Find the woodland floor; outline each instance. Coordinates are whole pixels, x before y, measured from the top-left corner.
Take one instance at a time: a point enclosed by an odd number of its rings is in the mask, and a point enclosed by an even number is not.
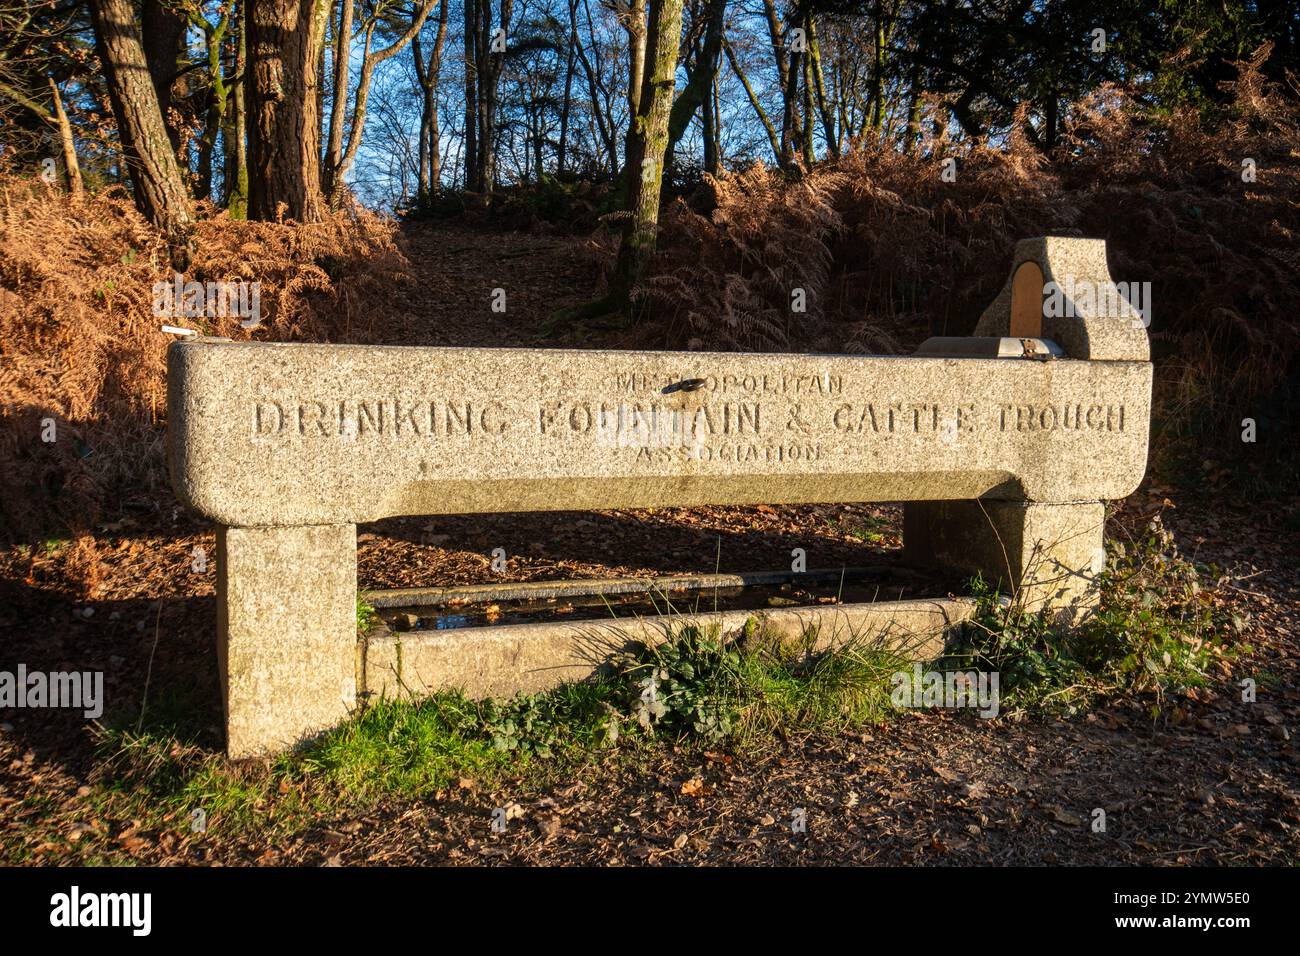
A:
[[[1160,510],[1184,552],[1241,574],[1235,600],[1251,617],[1243,652],[1214,684],[1179,699],[1155,721],[1141,702],[1113,704],[1070,720],[982,720],[945,713],[913,713],[859,734],[790,738],[749,754],[662,750],[638,760],[596,760],[563,781],[479,784],[472,780],[427,799],[383,803],[359,816],[338,816],[270,845],[256,833],[191,835],[143,830],[127,821],[95,821],[83,798],[97,767],[93,733],[80,717],[0,710],[0,858],[65,863],[85,859],[158,863],[385,864],[1158,864],[1293,865],[1300,861],[1300,686],[1296,653],[1300,632],[1300,534],[1276,520],[1271,502],[1234,500],[1216,491],[1213,467],[1183,488],[1145,486],[1122,506],[1117,521],[1137,523]],[[191,571],[194,546],[213,554],[213,528],[184,514],[165,491],[153,508],[133,508],[92,536],[42,554],[0,553],[0,616],[5,668],[103,670],[111,708],[138,715],[148,679],[150,699],[176,694],[207,721],[201,739],[216,751],[221,739],[215,660],[214,570]],[[788,567],[791,547],[807,548],[810,567],[889,562],[899,554],[900,510],[886,505],[688,509],[394,520],[359,529],[361,587]],[[418,343],[454,345],[578,345],[576,335],[541,341],[534,330],[546,312],[594,292],[593,257],[579,240],[414,225],[406,230],[410,258],[418,276],[411,304]],[[522,812],[500,835],[490,831],[492,810],[514,803]],[[1235,682],[1248,675],[1259,682],[1259,702],[1243,704]],[[512,556],[507,575],[491,575],[488,555],[497,546]],[[507,287],[508,310],[497,315],[485,307],[494,287]],[[622,344],[617,331],[582,338],[587,347]],[[1093,807],[1106,809],[1107,832],[1093,833],[1088,824]],[[807,833],[792,834],[789,823],[796,808],[806,810]]]

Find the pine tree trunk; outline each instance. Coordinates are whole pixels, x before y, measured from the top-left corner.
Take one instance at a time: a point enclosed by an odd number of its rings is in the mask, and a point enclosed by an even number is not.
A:
[[[261,221],[276,221],[280,204],[284,204],[286,218],[304,223],[321,221],[324,209],[320,186],[320,119],[317,108],[320,80],[318,70],[325,23],[329,9],[328,0],[249,0],[246,10],[248,77],[247,125],[249,164],[249,218]]]
[[[178,61],[182,52],[187,25],[185,17],[160,0],[143,0],[140,11],[141,32],[145,58],[158,101],[160,114],[166,127],[173,152],[178,152],[181,144],[181,130],[171,121],[172,87],[178,72]]]
[[[98,50],[122,144],[123,160],[128,168],[137,207],[161,232],[170,246],[173,264],[180,270],[187,266],[193,252],[192,235],[193,222],[188,196],[159,107],[130,0],[90,0]]]

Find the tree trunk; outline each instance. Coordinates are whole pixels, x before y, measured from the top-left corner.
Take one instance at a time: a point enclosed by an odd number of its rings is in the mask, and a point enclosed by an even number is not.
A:
[[[923,92],[921,81],[921,71],[919,63],[914,63],[911,69],[909,77],[909,103],[904,143],[904,147],[907,151],[911,151],[919,141],[921,114],[921,103]]]
[[[187,25],[186,17],[159,0],[143,0],[140,12],[142,42],[149,75],[158,101],[160,114],[166,127],[173,152],[177,152],[181,144],[181,129],[171,120],[172,88],[178,74],[178,60],[182,53]]]
[[[327,73],[327,36],[329,28],[330,16],[334,0],[314,0],[324,7],[321,16],[319,39],[317,45],[317,55],[314,114],[318,124],[317,137],[319,147],[322,134],[325,103],[325,80]]]
[[[542,182],[544,166],[543,161],[545,140],[544,117],[540,111],[534,111],[529,124],[532,128],[533,146],[533,166],[534,180],[539,186]]]
[[[710,168],[706,157],[706,168],[711,174],[716,176],[720,171],[723,158],[721,138],[722,122],[720,86],[715,75],[711,98],[713,121],[713,164]]]
[[[781,138],[781,167],[788,169],[795,164],[796,151],[801,145],[799,80],[802,74],[802,53],[792,50],[789,55],[789,85],[785,91],[784,96]]]
[[[479,180],[477,135],[478,117],[477,59],[476,54],[480,0],[464,0],[464,41],[465,109],[464,188],[468,191],[475,189]]]
[[[204,29],[209,78],[204,133],[200,144],[199,161],[194,193],[196,199],[207,199],[211,197],[212,174],[212,162],[218,135],[222,127],[227,101],[227,93],[221,59],[222,48],[231,20],[228,12],[221,19],[215,28],[205,24]]]
[[[232,14],[238,33],[235,43],[234,68],[230,84],[232,88],[232,106],[230,120],[226,130],[226,205],[232,219],[242,220],[247,218],[248,196],[249,189],[247,145],[245,134],[246,122],[245,90],[246,86],[246,55],[245,32],[241,17]]]
[[[597,302],[560,310],[550,316],[544,326],[551,329],[568,322],[621,311],[629,318],[635,318],[633,292],[655,247],[665,155],[668,147],[668,126],[673,99],[681,36],[683,0],[650,0],[650,19],[644,56],[648,69],[638,94],[640,109],[630,117],[629,146],[625,167],[627,194],[625,209],[632,214],[623,231],[617,260],[608,293]],[[634,62],[635,51],[629,49],[630,62]]]
[[[347,144],[340,156],[334,149],[335,126],[332,121],[330,151],[325,164],[325,198],[332,205],[336,205],[340,199],[345,178],[354,161],[364,134],[369,94],[375,69],[381,64],[401,52],[419,31],[437,0],[423,0],[407,29],[388,46],[372,51],[371,44],[376,25],[372,23],[367,29],[362,64],[355,93],[354,107],[347,133]],[[342,71],[342,99],[347,99],[347,69]],[[342,131],[341,114],[336,100],[335,112],[340,118],[338,133],[341,143]]]
[[[813,102],[813,85],[811,75],[812,56],[807,51],[799,57],[803,81],[801,146],[805,169],[811,169],[815,162],[815,122]],[[810,17],[804,20],[806,36],[810,25]]]
[[[707,92],[701,109],[704,171],[710,175],[716,175],[718,171],[718,158],[717,153],[714,85],[711,81],[709,91]]]
[[[343,140],[350,71],[350,49],[354,17],[354,0],[339,0],[340,7],[338,20],[335,29],[333,92],[332,106],[328,130],[328,140],[323,171],[323,190],[328,200],[332,196],[335,185],[333,175],[336,168],[340,165],[343,152]]]
[[[572,89],[576,56],[575,51],[578,45],[576,9],[577,11],[577,0],[568,0],[569,28],[569,48],[566,58],[565,80],[560,119],[560,133],[557,154],[557,176],[562,176],[565,172],[572,97]],[[593,98],[593,109],[595,104]]]
[[[320,83],[318,68],[329,4],[326,0],[249,0],[246,11],[249,86],[248,90],[249,218],[261,221],[277,221],[281,203],[288,218],[305,224],[323,220],[324,210],[320,186],[320,121],[317,96]]]
[[[749,101],[767,134],[775,162],[779,165],[782,164],[783,148],[775,127],[739,63],[731,44],[724,42],[724,50],[729,63],[736,76],[740,81]]]
[[[703,40],[694,62],[687,70],[687,80],[681,92],[673,103],[669,121],[669,140],[668,155],[671,156],[677,145],[685,134],[695,113],[711,94],[717,73],[723,37],[724,20],[727,0],[708,0]]]
[[[474,56],[475,39],[478,34],[478,0],[464,0],[465,24],[465,38],[464,42],[465,62],[465,190],[472,190],[478,178],[478,78]]]
[[[598,45],[597,47],[588,1],[583,0],[584,11],[587,15],[588,33],[591,40],[592,52],[596,61],[594,66],[581,43],[576,44],[576,50],[579,61],[582,64],[592,105],[591,115],[601,142],[607,152],[611,177],[617,177],[619,171],[616,138],[616,132],[613,128],[613,120],[609,116],[610,99],[607,90],[601,83],[602,67]],[[602,96],[605,103],[600,102]]]
[[[631,214],[631,220],[624,229],[611,291],[634,318],[631,294],[655,248],[664,168],[668,145],[668,127],[672,106],[681,32],[683,0],[651,0],[648,34],[641,54],[647,65],[645,80],[638,90],[639,111],[631,117],[625,168],[628,191],[625,207]]]
[[[873,7],[874,30],[873,55],[869,103],[870,111],[869,128],[878,140],[883,118],[883,107],[886,33],[883,12],[883,3],[878,0]]]
[[[422,90],[417,197],[418,204],[425,204],[436,192],[440,182],[439,122],[437,104],[437,93],[448,22],[449,2],[441,0],[435,41],[427,62],[424,58],[418,31],[411,40],[417,77]],[[413,8],[413,16],[418,16],[418,9]]]
[[[205,200],[211,198],[212,188],[213,159],[217,137],[220,131],[222,114],[216,89],[210,89],[206,101],[204,130],[199,145],[197,169],[192,180],[192,194],[196,200]],[[220,97],[224,101],[224,90]]]
[[[1056,89],[1053,85],[1049,92],[1044,111],[1044,133],[1042,139],[1044,152],[1050,153],[1056,148],[1059,136],[1059,96]]]
[[[492,80],[489,50],[491,33],[491,0],[479,0],[480,6],[477,17],[478,33],[474,40],[475,52],[475,68],[478,91],[475,120],[477,128],[478,155],[476,161],[477,178],[474,183],[474,191],[480,194],[485,201],[492,175],[491,160],[493,134],[489,130],[489,91]]]
[[[839,141],[834,112],[830,107],[826,93],[819,41],[814,17],[810,14],[808,18],[809,69],[813,80],[812,89],[815,94],[817,107],[822,123],[829,153],[834,158],[838,158],[840,154]],[[812,128],[809,124],[810,135]]]
[[[490,202],[497,176],[496,149],[496,114],[498,98],[498,85],[505,54],[503,50],[495,51],[491,13],[491,0],[484,0],[479,21],[479,39],[477,45],[478,97],[478,156],[477,169],[478,179],[476,191],[482,195],[484,202]],[[499,27],[505,34],[508,30],[513,6],[512,0],[501,0]]]
[[[646,0],[630,0],[625,12],[623,25],[628,37],[629,68],[627,101],[629,113],[629,127],[625,137],[625,169],[631,169],[632,164],[630,160],[633,139],[636,132],[636,119],[640,112],[643,85],[646,66]]]
[[[649,70],[647,77],[648,89],[641,89],[641,109],[632,122],[634,152],[627,159],[629,190],[627,208],[633,217],[621,244],[617,272],[622,286],[629,291],[640,278],[646,264],[655,247],[664,161],[668,143],[668,124],[673,98],[681,32],[683,0],[653,0],[650,11],[650,23],[646,54]]]
[[[448,26],[449,0],[443,0],[439,12],[439,18],[435,44],[428,68],[429,85],[426,97],[426,107],[429,117],[429,150],[430,184],[432,190],[436,192],[440,188],[441,172],[440,132],[437,99],[437,93],[441,70],[441,64]]]
[[[122,144],[123,158],[129,170],[137,207],[160,230],[170,247],[173,264],[179,269],[187,267],[193,253],[192,236],[193,221],[187,193],[159,107],[130,0],[90,0],[98,50]]]
[[[779,83],[782,94],[782,116],[778,164],[785,170],[793,165],[796,146],[799,140],[799,83],[801,72],[799,51],[788,48],[785,25],[781,21],[774,0],[764,0],[764,12],[778,70]],[[798,22],[797,12],[792,11],[789,22]]]
[[[71,196],[79,199],[83,194],[83,184],[72,129],[64,107],[59,89],[52,76],[48,81],[51,90],[54,116],[58,128],[64,167],[66,186]]]

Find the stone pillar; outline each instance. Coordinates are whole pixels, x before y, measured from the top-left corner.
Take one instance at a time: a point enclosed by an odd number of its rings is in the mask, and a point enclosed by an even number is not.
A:
[[[219,528],[217,537],[219,661],[226,719],[228,755],[234,759],[282,750],[342,721],[357,701],[356,532],[353,524],[274,528]]]
[[[1054,611],[1068,623],[1096,603],[1095,577],[1104,567],[1104,506],[1101,502],[1045,503],[1014,501],[980,500],[906,503],[904,517],[904,558],[913,564],[937,566],[973,574],[977,572],[1004,593],[1016,593],[1028,609]]]

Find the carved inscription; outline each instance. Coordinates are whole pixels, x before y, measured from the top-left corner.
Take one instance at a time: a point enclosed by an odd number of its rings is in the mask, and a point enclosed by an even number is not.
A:
[[[272,399],[258,399],[253,406],[253,438],[338,438],[350,440],[373,436],[416,437],[503,435],[518,413],[502,402],[414,401],[395,397],[389,398],[292,401],[288,402]]]
[[[856,405],[842,404],[835,408],[831,419],[835,430],[847,434],[863,433],[886,434],[958,433],[963,434],[992,429],[1001,432],[1098,431],[1125,432],[1125,408],[1124,404],[1079,402],[1047,405],[1000,404],[983,408],[974,403],[950,404],[893,402]]]
[[[690,381],[690,391],[679,388],[683,377],[626,372],[605,379],[611,398],[587,399],[577,382],[555,390],[579,396],[526,400],[358,395],[342,399],[259,397],[251,402],[249,421],[252,441],[267,444],[325,441],[418,443],[430,448],[468,443],[553,442],[606,452],[633,467],[703,462],[771,468],[824,460],[870,443],[934,441],[939,448],[997,433],[1000,441],[1059,433],[1125,433],[1127,426],[1125,405],[1097,397],[1049,404],[877,400],[868,383],[856,383],[847,396],[842,376],[769,374],[705,376]],[[419,462],[422,474],[433,468],[432,459]]]
[[[820,375],[763,373],[757,374],[729,374],[703,375],[700,390],[705,393],[727,396],[795,396],[822,397],[843,394],[844,384],[842,375],[826,373]],[[685,378],[659,373],[615,372],[604,384],[616,394],[629,394],[661,392],[680,382]]]

